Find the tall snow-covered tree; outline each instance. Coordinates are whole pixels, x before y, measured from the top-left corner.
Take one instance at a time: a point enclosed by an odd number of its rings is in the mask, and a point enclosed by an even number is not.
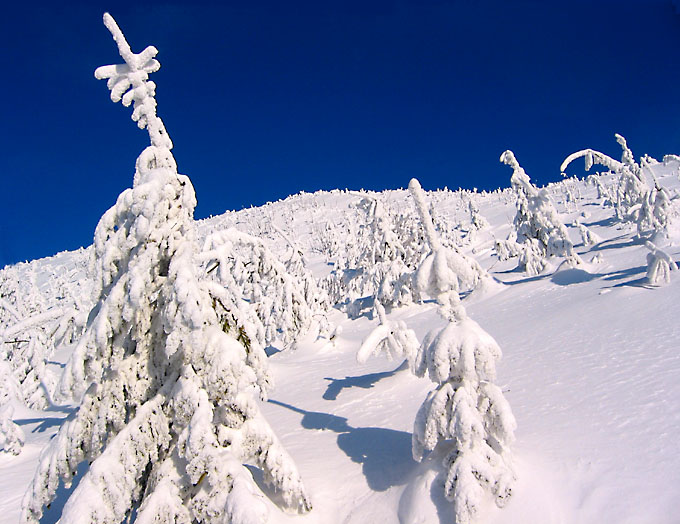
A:
[[[517,213],[514,220],[514,224],[518,243],[522,244],[523,249],[520,255],[520,266],[527,274],[532,275],[540,273],[546,266],[550,257],[557,256],[564,257],[568,264],[575,265],[581,262],[574,249],[565,226],[560,220],[556,210],[546,190],[536,188],[531,182],[529,177],[516,159],[512,152],[508,150],[501,155],[500,161],[512,167],[513,171],[511,179],[512,187],[516,193]]]
[[[147,76],[159,68],[154,46],[135,55],[111,15],[104,14],[104,23],[112,34],[125,64],[99,67],[94,76],[108,79],[112,101],[134,106],[132,119],[149,132],[151,143],[138,158],[133,187],[124,191],[100,220],[94,236],[100,294],[84,333],[67,366],[61,387],[83,398],[77,411],[62,427],[43,456],[23,503],[23,521],[39,522],[44,506],[52,500],[61,480],[68,486],[79,464],[86,461],[91,464],[65,504],[60,523],[120,523],[134,516],[137,523],[264,522],[268,511],[262,494],[245,463],[262,469],[265,481],[281,492],[284,508],[296,512],[308,511],[311,506],[294,464],[263,417],[252,395],[257,390],[266,395],[267,375],[262,347],[237,340],[238,315],[216,307],[210,286],[197,278],[195,227],[193,217],[195,198],[189,177],[178,174],[169,137],[156,111],[155,86]]]

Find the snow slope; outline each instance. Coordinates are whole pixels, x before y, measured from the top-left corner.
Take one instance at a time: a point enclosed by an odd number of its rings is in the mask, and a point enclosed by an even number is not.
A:
[[[577,218],[603,239],[593,246],[583,246],[576,227],[567,227],[584,265],[574,269],[558,263],[534,278],[515,271],[516,259],[500,262],[493,251],[494,238],[506,239],[515,210],[510,191],[468,195],[475,200],[491,226],[471,236],[466,230],[467,215],[459,192],[443,191],[428,194],[441,223],[461,224],[457,234],[468,252],[505,285],[493,294],[464,301],[469,315],[497,340],[505,354],[498,365],[498,380],[518,422],[514,447],[518,480],[511,502],[500,511],[490,502],[479,521],[497,524],[601,523],[660,524],[680,522],[675,505],[680,498],[680,455],[675,450],[680,432],[680,334],[674,306],[680,294],[678,274],[666,287],[650,287],[645,281],[647,248],[636,238],[634,229],[612,220],[613,210],[599,203],[593,187],[572,179],[548,187],[565,225]],[[277,494],[271,493],[271,523],[424,523],[453,521],[451,504],[442,498],[435,457],[418,464],[411,457],[411,431],[415,414],[433,383],[414,377],[402,363],[378,357],[360,365],[356,361],[356,351],[377,322],[368,310],[354,320],[335,309],[329,318],[338,328],[333,336],[310,333],[295,350],[275,351],[269,359],[276,389],[261,410],[299,467],[315,508],[305,516],[286,516],[275,507]],[[275,251],[283,252],[287,246],[283,238],[266,225],[271,222],[295,240],[319,278],[331,271],[320,246],[323,229],[352,221],[357,194],[340,191],[298,195],[276,203],[215,217],[200,223],[201,235],[230,226],[268,238]],[[56,431],[67,410],[33,412],[23,409],[15,417],[28,438],[22,453],[17,457],[0,454],[0,524],[13,524],[19,521],[20,501],[33,473],[40,450]],[[389,318],[404,320],[422,338],[428,330],[444,324],[432,303],[394,309]],[[677,164],[656,167],[661,184],[676,195],[679,185]],[[376,194],[403,207],[414,206],[405,190]],[[680,257],[679,234],[673,229],[667,251],[676,262]],[[56,522],[61,496],[43,522]],[[35,273],[50,261],[32,261]],[[64,361],[65,351],[54,358]]]

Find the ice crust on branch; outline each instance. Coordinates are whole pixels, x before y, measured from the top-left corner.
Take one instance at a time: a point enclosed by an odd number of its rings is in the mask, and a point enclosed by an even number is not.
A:
[[[265,482],[281,493],[283,509],[293,512],[306,512],[312,507],[295,466],[262,415],[253,396],[258,390],[265,396],[269,377],[262,347],[238,339],[238,310],[226,313],[218,305],[215,288],[197,277],[197,246],[193,213],[196,202],[190,179],[176,172],[168,139],[148,147],[138,160],[134,183],[102,217],[95,232],[95,259],[100,292],[85,332],[68,363],[61,386],[64,394],[83,398],[77,411],[62,427],[40,459],[37,472],[23,502],[23,521],[38,523],[44,507],[53,499],[60,482],[70,485],[79,464],[87,460],[91,464],[64,507],[61,524],[83,522],[102,524],[120,523],[136,512],[136,522],[187,522],[248,524],[266,521],[268,511],[263,494],[244,464],[261,468]],[[123,73],[133,75],[156,51],[133,55],[112,18],[106,14],[105,20],[131,70]],[[147,84],[136,85],[134,79],[129,83],[144,92],[140,97],[152,142],[166,134],[154,135],[155,105],[143,101],[154,94]]]

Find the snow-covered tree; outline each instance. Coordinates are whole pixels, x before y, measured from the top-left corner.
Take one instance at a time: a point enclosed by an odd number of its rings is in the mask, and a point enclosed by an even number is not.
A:
[[[228,229],[207,235],[200,257],[201,263],[207,278],[239,294],[228,298],[231,310],[235,307],[252,311],[248,322],[251,338],[256,337],[261,344],[268,346],[279,340],[285,345],[293,344],[302,336],[307,333],[314,322],[319,322],[318,317],[323,316],[327,308],[327,299],[325,293],[317,287],[315,282],[302,266],[294,268],[300,276],[296,277],[272,252],[262,240],[234,229]]]
[[[438,448],[444,455],[445,491],[447,499],[453,502],[457,522],[463,524],[475,518],[486,493],[491,494],[499,507],[503,506],[511,495],[515,478],[509,446],[513,442],[516,423],[509,406],[499,387],[495,385],[495,361],[501,357],[501,351],[495,340],[467,315],[454,293],[439,299],[450,304],[440,304],[439,312],[448,323],[441,329],[430,332],[423,341],[416,358],[415,373],[419,376],[428,375],[437,386],[427,397],[418,412],[414,424],[412,453],[415,460],[421,461],[426,453]]]
[[[546,266],[549,258],[555,256],[564,257],[568,264],[576,265],[581,262],[574,249],[565,226],[560,220],[558,215],[546,189],[538,189],[531,182],[529,177],[520,165],[512,152],[508,150],[502,154],[500,160],[511,167],[513,171],[511,183],[517,197],[517,213],[514,220],[514,225],[517,236],[517,242],[523,245],[524,251],[520,256],[520,266],[527,274],[532,275],[540,273]]]
[[[676,264],[668,254],[654,245],[654,244],[646,240],[645,245],[650,252],[647,255],[647,266],[646,279],[649,284],[657,286],[669,284],[671,279],[671,271],[678,269]]]
[[[602,240],[599,236],[578,220],[574,220],[573,226],[577,228],[581,236],[584,246],[590,246],[596,244]]]
[[[360,201],[360,207],[366,214],[366,225],[360,239],[360,251],[354,265],[358,271],[357,277],[353,279],[359,296],[372,296],[386,307],[394,307],[412,302],[411,276],[415,263],[411,254],[402,244],[401,240],[395,231],[393,213],[380,198],[367,195]]]
[[[0,354],[0,450],[11,454],[18,455],[22,449],[25,439],[23,432],[19,426],[12,419],[16,403],[21,402],[21,395],[19,390],[19,386],[13,374],[9,363],[5,360],[4,355]],[[0,343],[4,342],[0,336]]]
[[[445,497],[453,503],[457,524],[467,524],[475,518],[487,493],[491,494],[498,506],[503,506],[511,495],[515,477],[509,447],[513,440],[516,423],[509,406],[495,380],[495,361],[501,357],[501,351],[495,340],[467,315],[459,297],[460,282],[467,280],[456,271],[469,272],[471,267],[457,259],[451,264],[435,232],[426,207],[423,190],[414,178],[409,185],[424,227],[433,258],[422,274],[428,274],[428,278],[422,278],[421,285],[428,294],[436,298],[440,315],[446,322],[446,326],[428,333],[414,356],[412,348],[415,336],[404,324],[389,321],[381,310],[377,308],[380,324],[363,343],[357,356],[360,362],[381,351],[407,358],[412,371],[419,377],[427,374],[436,385],[421,406],[415,418],[412,445],[413,459],[421,462],[427,454],[437,449],[443,457]]]
[[[479,207],[475,201],[472,195],[468,195],[468,208],[470,216],[470,221],[471,227],[473,231],[479,231],[489,227],[489,223],[488,222],[481,213]],[[476,193],[473,194],[476,196]]]
[[[414,275],[416,290],[420,296],[428,295],[436,299],[439,295],[453,291],[460,293],[488,289],[497,285],[493,278],[472,258],[466,256],[454,247],[450,248],[443,246],[436,232],[426,204],[424,191],[416,179],[412,179],[409,184],[409,189],[413,197],[425,234],[425,238],[429,247],[430,252],[420,264]]]
[[[267,511],[262,494],[244,463],[262,469],[265,481],[281,492],[285,508],[303,513],[311,507],[295,467],[261,414],[252,392],[266,393],[266,368],[262,348],[238,339],[238,317],[217,307],[209,285],[196,275],[197,246],[193,218],[195,198],[190,179],[177,173],[170,140],[156,111],[155,86],[147,76],[159,68],[154,46],[134,55],[111,15],[104,14],[104,20],[126,64],[100,67],[94,76],[107,79],[113,100],[134,105],[133,119],[150,133],[151,145],[139,156],[132,189],[125,190],[100,220],[95,233],[96,268],[100,294],[85,331],[67,366],[62,386],[83,398],[77,411],[62,427],[42,457],[23,504],[23,521],[39,522],[43,507],[52,500],[61,480],[68,486],[80,462],[88,461],[90,466],[66,502],[60,522],[121,523],[135,514],[135,523],[203,522],[264,523]]]

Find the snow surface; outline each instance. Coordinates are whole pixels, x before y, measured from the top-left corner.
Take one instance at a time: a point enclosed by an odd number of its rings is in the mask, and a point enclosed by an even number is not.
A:
[[[468,236],[465,251],[505,285],[487,295],[464,301],[468,314],[499,343],[504,355],[497,365],[498,380],[518,422],[513,449],[518,479],[512,499],[500,510],[490,501],[478,520],[495,524],[603,523],[660,524],[679,522],[676,505],[680,498],[680,455],[675,451],[680,433],[680,333],[675,308],[680,290],[679,276],[673,272],[669,286],[655,287],[646,283],[647,249],[633,228],[614,221],[612,207],[601,207],[594,188],[570,179],[547,188],[565,225],[577,219],[602,239],[592,246],[583,246],[577,226],[566,227],[583,264],[575,267],[560,264],[561,258],[539,275],[530,277],[515,270],[516,259],[499,262],[493,250],[494,240],[507,238],[516,207],[509,191],[469,195],[491,226]],[[402,363],[377,357],[357,364],[357,350],[379,322],[369,312],[353,320],[337,309],[329,317],[336,326],[335,336],[310,334],[295,349],[276,352],[268,359],[276,387],[261,410],[298,467],[312,499],[313,511],[298,517],[276,510],[277,493],[271,493],[271,523],[452,523],[452,505],[443,498],[435,456],[416,464],[411,457],[411,433],[416,412],[433,385],[428,378],[416,379]],[[271,246],[281,254],[289,247],[282,236],[262,226],[270,221],[296,242],[318,278],[331,271],[318,246],[320,228],[347,220],[349,205],[360,198],[355,194],[337,191],[298,195],[276,203],[215,217],[198,224],[202,236],[232,225],[249,234],[268,236]],[[26,444],[18,457],[0,453],[0,524],[18,523],[21,502],[41,452],[68,413],[67,408],[42,412],[17,407],[14,418],[26,434]],[[444,325],[433,302],[394,309],[388,320],[405,322],[421,339],[430,329]],[[469,221],[469,211],[459,192],[443,191],[427,194],[437,216],[452,223]],[[660,182],[675,198],[679,186],[677,164],[656,169]],[[405,207],[414,205],[405,190],[374,194]],[[670,242],[662,247],[676,263],[680,257],[679,235],[672,227]],[[55,523],[68,491],[62,491],[42,522]],[[25,265],[40,274],[40,267],[58,267],[48,258]],[[66,350],[54,356],[55,366],[69,357]],[[565,197],[567,186],[579,196],[574,203]]]

